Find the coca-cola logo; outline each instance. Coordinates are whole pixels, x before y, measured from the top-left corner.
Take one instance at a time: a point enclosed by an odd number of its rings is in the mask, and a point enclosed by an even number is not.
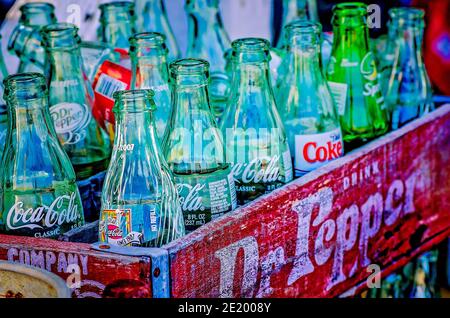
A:
[[[325,145],[321,145],[316,142],[310,142],[306,143],[303,149],[303,156],[306,162],[310,163],[314,163],[321,162],[321,163],[333,160],[338,158],[343,155],[343,149],[341,140],[337,140],[336,142],[328,141]]]
[[[206,184],[199,184],[199,183],[194,186],[187,184],[177,184],[177,189],[180,196],[180,204],[183,211],[191,212],[198,211],[204,211],[205,207],[203,203],[203,198],[201,195],[201,193],[206,186]]]
[[[277,181],[281,178],[280,173],[280,155],[276,155],[272,157],[256,158],[248,163],[236,163],[233,165],[232,172],[234,176],[236,182],[241,182],[245,184],[252,183],[268,183]]]
[[[34,208],[24,208],[24,203],[21,201],[16,202],[10,209],[7,215],[6,222],[9,229],[14,230],[26,228],[33,230],[38,229],[51,228],[55,226],[60,226],[65,223],[73,223],[77,221],[80,215],[79,207],[76,203],[76,193],[73,192],[69,195],[63,195],[58,197],[52,202],[50,206],[41,206]]]

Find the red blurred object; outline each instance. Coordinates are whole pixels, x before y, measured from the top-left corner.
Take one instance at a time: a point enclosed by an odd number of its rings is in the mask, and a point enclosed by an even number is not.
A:
[[[149,286],[141,281],[129,279],[122,279],[124,280],[119,280],[105,287],[103,294],[103,298],[150,298],[152,297]]]
[[[420,7],[426,10],[427,27],[425,33],[424,46],[425,64],[432,83],[437,87],[441,94],[450,96],[450,10],[450,0],[435,0],[431,1],[421,0],[414,0],[412,4],[415,6]]]

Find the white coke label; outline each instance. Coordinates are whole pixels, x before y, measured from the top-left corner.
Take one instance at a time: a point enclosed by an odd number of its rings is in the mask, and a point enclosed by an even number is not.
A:
[[[24,207],[24,203],[20,201],[16,202],[10,209],[7,215],[6,222],[7,228],[11,230],[24,229],[22,228],[35,229],[47,229],[56,226],[60,226],[66,223],[73,223],[77,221],[80,216],[79,206],[75,203],[77,196],[73,191],[70,195],[63,195],[58,197],[48,206],[41,206],[34,208],[28,208]]]
[[[247,164],[248,163],[234,163],[232,170],[235,179],[245,184],[252,183],[269,183],[277,181],[281,181],[280,178],[280,167],[284,164],[279,162],[281,158],[278,154],[272,157],[256,158]]]
[[[319,167],[328,162],[343,156],[343,146],[342,135],[339,128],[329,132],[318,134],[295,135],[295,168],[296,176],[301,176]]]

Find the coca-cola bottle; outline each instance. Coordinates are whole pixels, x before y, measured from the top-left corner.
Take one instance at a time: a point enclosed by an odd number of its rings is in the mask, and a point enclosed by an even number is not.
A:
[[[386,74],[388,78],[386,93],[386,102],[391,113],[391,129],[396,130],[411,121],[427,113],[434,108],[432,97],[432,93],[431,84],[424,65],[422,54],[422,43],[424,27],[424,11],[416,8],[395,8],[390,10],[391,15],[391,19],[390,27],[394,29],[395,37],[393,54],[394,56],[390,74]]]
[[[278,111],[273,93],[269,74],[270,46],[268,40],[255,38],[238,39],[232,43],[233,51],[233,67],[232,93],[221,123],[221,130],[225,139],[227,162],[231,163],[236,183],[236,189],[239,204],[244,204],[289,182],[293,179],[291,156],[285,131]]]
[[[387,132],[389,127],[388,120],[388,112],[380,86],[374,55],[369,48],[369,42],[367,20],[367,5],[359,2],[340,3],[333,7],[333,19],[332,19],[334,38],[332,53],[328,67],[327,77],[329,86],[335,100],[344,140],[347,147],[351,149],[359,146]]]
[[[135,0],[135,8],[138,13],[136,23],[137,32],[157,32],[163,34],[166,38],[166,43],[169,51],[168,53],[168,57],[171,61],[180,57],[180,53],[175,36],[170,25],[163,0]]]
[[[230,42],[229,37],[223,26],[222,20],[219,9],[219,0],[186,0],[186,11],[188,15],[188,40],[187,57],[194,58],[201,58],[209,61],[211,66],[211,82],[210,86],[211,104],[215,117],[220,118],[226,105],[229,94],[229,80],[226,75],[225,68],[226,63],[224,56],[226,49],[230,48]]]
[[[174,183],[172,174],[162,154],[153,118],[153,112],[155,108],[152,90],[133,90],[131,91],[119,91],[114,94],[115,102],[114,111],[116,119],[114,149],[102,192],[102,202],[99,235],[100,241],[122,246],[134,246],[159,247],[184,235],[183,217]]]
[[[101,41],[113,47],[121,56],[119,61],[114,61],[119,63],[125,67],[130,68],[130,61],[128,53],[129,45],[129,38],[136,33],[136,27],[135,6],[133,2],[127,1],[119,1],[115,2],[105,3],[99,6],[101,13],[100,20],[99,37]]]
[[[174,175],[184,216],[186,230],[189,232],[222,215],[233,210],[236,206],[236,196],[234,180],[230,165],[226,161],[223,140],[219,130],[216,125],[209,103],[208,83],[209,79],[209,63],[203,60],[195,59],[184,59],[173,62],[170,67],[173,90],[173,109],[164,140],[164,155]]]
[[[77,34],[78,28],[71,24],[62,23],[46,26],[41,31],[42,36],[47,53],[47,71],[49,83],[49,97],[50,111],[60,142],[69,156],[79,179],[85,179],[99,172],[106,170],[110,154],[110,141],[108,136],[93,117],[92,113],[94,98],[91,84],[83,68],[80,50],[80,39]]]
[[[46,81],[43,75],[36,73],[23,73],[9,76],[5,81],[5,99],[8,106],[9,123],[6,144],[0,169],[0,189],[2,201],[0,213],[0,231],[8,234],[52,238],[84,224],[83,209],[75,178],[75,174],[69,159],[57,139],[50,116],[48,108]]]
[[[169,86],[169,74],[167,60],[167,48],[165,44],[165,36],[159,33],[153,32],[147,33],[140,33],[133,36],[130,40],[130,52],[132,67],[132,72],[131,89],[152,89],[155,93],[154,98],[156,105],[156,110],[154,114],[158,135],[162,140],[172,108],[171,103],[171,94]]]
[[[17,26],[12,33],[8,45],[8,49],[16,54],[20,60],[18,72],[44,72],[45,56],[45,50],[41,43],[41,38],[39,32],[40,28],[49,24],[53,24],[57,22],[54,12],[54,7],[52,4],[44,2],[33,2],[22,5],[20,8],[21,15]]]
[[[287,133],[291,154],[294,158],[295,176],[301,176],[317,168],[326,163],[343,155],[343,144],[339,121],[335,109],[333,100],[320,65],[320,38],[322,26],[317,22],[299,21],[288,24],[285,28],[287,54],[284,59],[283,67],[290,70],[286,75],[283,80],[278,83],[277,92],[277,104]]]

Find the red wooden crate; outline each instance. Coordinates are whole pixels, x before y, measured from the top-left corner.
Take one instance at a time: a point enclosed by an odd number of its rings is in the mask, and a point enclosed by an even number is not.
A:
[[[73,290],[73,297],[100,296],[103,287],[125,277],[145,282],[154,297],[329,297],[352,294],[366,288],[366,280],[378,266],[385,276],[450,235],[450,105],[445,105],[436,111],[345,156],[205,226],[191,234],[160,249],[120,248],[105,245],[107,251],[96,245],[60,242],[40,239],[0,236],[0,258],[30,264],[48,269],[65,278],[70,274],[65,272],[66,264],[75,263],[81,265],[82,286]]]

